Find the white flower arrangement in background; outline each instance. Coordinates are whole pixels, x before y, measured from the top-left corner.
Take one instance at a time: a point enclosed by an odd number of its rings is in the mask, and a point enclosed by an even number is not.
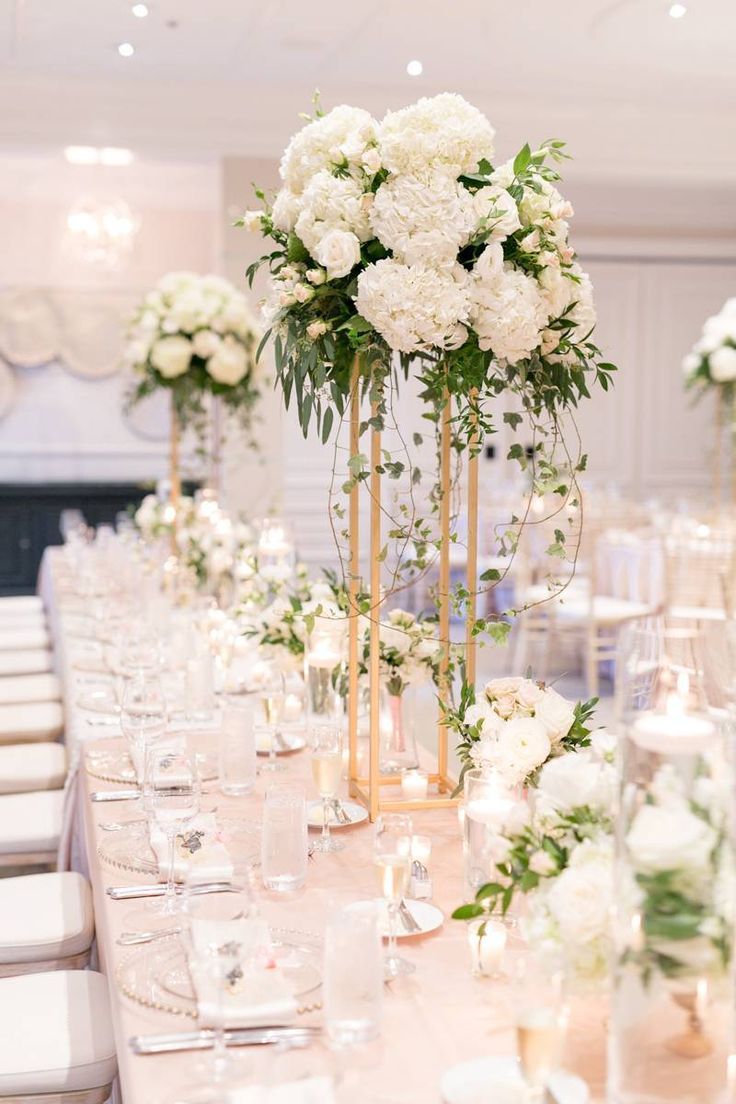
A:
[[[702,334],[691,351],[683,360],[683,370],[687,385],[702,387],[732,385],[736,382],[736,298],[731,298],[725,302],[719,313],[707,319],[703,327]]]
[[[437,635],[437,623],[419,620],[410,612],[395,608],[379,623],[379,671],[382,684],[390,696],[400,696],[410,687],[422,685],[437,679],[441,650]],[[360,638],[362,652],[359,656],[359,673],[364,682],[368,675],[370,624],[368,618],[361,618]]]
[[[162,388],[170,391],[181,425],[191,424],[201,433],[206,415],[203,399],[205,395],[220,396],[227,409],[237,412],[243,424],[248,424],[259,393],[256,350],[260,336],[257,325],[244,295],[228,281],[216,275],[200,275],[189,272],[175,272],[164,276],[144,298],[131,319],[126,334],[124,365],[133,372],[135,382],[128,399],[131,405]]]
[[[296,580],[295,584],[282,592],[264,610],[241,609],[241,628],[243,636],[255,642],[265,657],[273,660],[286,673],[302,672],[308,635],[319,618],[332,621],[346,619],[342,592],[327,576],[325,580],[312,581],[302,576]]]

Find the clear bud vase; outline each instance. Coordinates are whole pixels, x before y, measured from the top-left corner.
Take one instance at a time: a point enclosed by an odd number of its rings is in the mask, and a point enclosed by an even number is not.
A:
[[[380,772],[385,773],[396,773],[416,769],[419,765],[417,748],[414,730],[411,694],[406,691],[400,694],[392,694],[385,688],[381,695],[380,733],[381,738],[380,757]]]
[[[326,723],[335,723],[341,714],[341,699],[340,692],[346,644],[346,620],[317,617],[306,643],[304,661],[304,676],[307,699],[307,717],[309,722]]]
[[[617,820],[613,982],[609,1041],[608,1104],[725,1104],[735,1089],[729,1082],[729,1056],[733,1050],[736,997],[733,968],[733,935],[736,874],[734,847],[734,778],[730,723],[705,700],[706,679],[698,635],[683,629],[660,634],[654,651],[638,647],[626,678],[632,691],[623,703],[620,757],[620,802]]]

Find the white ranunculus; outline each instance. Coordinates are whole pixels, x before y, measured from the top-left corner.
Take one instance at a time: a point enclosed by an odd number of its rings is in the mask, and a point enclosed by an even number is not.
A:
[[[219,383],[230,386],[235,386],[244,378],[248,370],[248,362],[246,350],[238,340],[229,335],[223,339],[221,344],[207,363],[207,370],[212,378]]]
[[[491,735],[500,731],[504,723],[486,700],[482,699],[466,709],[464,721],[469,726],[482,722],[482,732],[486,735]]]
[[[316,247],[314,255],[316,260],[326,269],[328,279],[335,279],[347,276],[350,272],[360,261],[360,242],[354,233],[337,229],[328,231]]]
[[[521,784],[526,778],[548,758],[551,749],[549,740],[542,724],[533,717],[516,717],[506,722],[496,738],[496,751],[492,763],[498,769],[509,785]]]
[[[608,731],[605,727],[601,727],[592,732],[590,738],[592,751],[598,758],[606,762],[613,763],[615,759],[618,745],[618,741],[616,736]]]
[[[626,843],[634,868],[644,873],[655,873],[667,870],[701,871],[707,866],[717,839],[716,833],[710,825],[690,811],[685,804],[663,807],[652,805],[643,805],[637,813],[626,837]]]
[[[556,744],[568,733],[574,722],[575,716],[575,707],[551,687],[545,690],[535,709],[535,716],[543,723],[552,744]]]
[[[153,344],[150,355],[151,365],[163,376],[168,379],[172,379],[184,374],[189,368],[192,355],[192,343],[185,337],[181,335],[173,335],[161,338]]]
[[[543,697],[545,692],[534,680],[524,679],[516,692],[516,696],[519,706],[526,710],[535,710],[538,703]]]
[[[564,943],[585,944],[609,934],[613,901],[613,863],[612,848],[608,845],[598,845],[586,840],[574,849],[570,864],[550,885],[545,897],[545,902],[557,923]]]
[[[294,194],[299,196],[314,175],[344,162],[359,169],[368,147],[375,146],[377,125],[367,111],[345,105],[339,105],[303,128],[292,138],[282,158],[280,169],[281,177]]]
[[[404,265],[397,261],[388,258],[368,266],[359,276],[356,303],[359,314],[372,324],[393,350],[410,353],[426,349],[441,349],[447,347],[447,342],[456,337],[457,326],[467,321],[467,294],[464,286],[456,281],[452,273],[431,268]]]
[[[337,178],[325,170],[314,176],[307,186],[300,200],[301,209],[295,225],[295,232],[313,257],[317,257],[321,242],[328,233],[337,230],[351,233],[360,241],[368,241],[372,235],[369,216],[372,203],[372,195],[365,192],[362,184],[349,177]]]
[[[494,130],[483,114],[457,94],[443,93],[431,98],[422,98],[414,104],[398,111],[387,113],[380,125],[378,142],[382,164],[392,172],[420,174],[433,166],[444,166],[456,177],[462,173],[475,171],[482,159],[492,160]]]
[[[477,222],[470,193],[443,169],[434,169],[420,176],[402,175],[391,177],[377,189],[371,213],[371,224],[377,238],[403,263],[438,266],[455,264],[459,249],[468,242]]]
[[[715,381],[721,383],[730,382],[736,379],[736,349],[729,346],[723,346],[710,354],[708,361],[711,378]]]
[[[605,813],[611,809],[615,782],[615,771],[609,764],[599,761],[586,749],[550,759],[543,767],[540,773],[537,791],[546,802],[545,808],[552,806],[559,812],[564,813],[578,806],[586,806]]]
[[[503,241],[521,227],[517,205],[513,198],[506,189],[494,184],[479,189],[473,196],[473,205],[477,221],[485,220],[485,226],[491,230],[490,240]]]
[[[208,329],[196,331],[192,338],[192,346],[195,355],[204,359],[209,358],[220,346],[222,339],[219,335]]]
[[[469,291],[471,324],[477,335],[480,349],[491,350],[497,359],[513,365],[526,358],[540,345],[542,331],[547,321],[545,306],[536,282],[524,273],[506,264],[500,273],[492,273],[489,279],[483,271],[479,273],[476,269],[471,278]]]

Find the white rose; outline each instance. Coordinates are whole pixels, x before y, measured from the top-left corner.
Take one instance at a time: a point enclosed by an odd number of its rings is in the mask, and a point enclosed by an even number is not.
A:
[[[534,852],[530,858],[529,863],[529,869],[541,876],[547,876],[554,873],[557,869],[557,865],[551,857],[546,851],[540,849]]]
[[[379,171],[381,167],[381,160],[379,151],[377,147],[371,146],[363,151],[361,158],[361,165],[368,174],[373,175]]]
[[[664,808],[656,805],[643,805],[637,813],[626,837],[626,844],[631,856],[632,863],[637,870],[646,873],[655,873],[666,870],[687,870],[700,871],[707,865],[717,839],[716,834],[709,824],[689,811],[685,805]]]
[[[311,340],[316,340],[325,333],[326,333],[328,328],[326,322],[319,320],[315,320],[307,326],[307,334]]]
[[[320,268],[314,268],[308,270],[305,275],[306,280],[314,286],[320,286],[326,281],[327,276],[324,270]]]
[[[503,726],[503,722],[500,717],[496,714],[487,701],[481,700],[467,709],[465,715],[465,723],[470,726],[482,722],[482,733],[487,736],[500,731]]]
[[[360,243],[356,235],[349,231],[335,230],[330,230],[324,236],[317,246],[314,254],[317,261],[327,270],[327,279],[335,279],[347,276],[350,272],[360,261]]]
[[[485,696],[491,700],[495,698],[504,697],[511,695],[515,695],[524,680],[519,677],[506,677],[494,679],[488,682],[484,689]]]
[[[710,354],[709,359],[709,366],[711,378],[715,381],[720,383],[730,382],[736,379],[736,348],[732,348],[728,346],[723,346]]]
[[[309,287],[305,284],[301,283],[297,283],[293,290],[293,294],[296,301],[302,304],[306,303],[313,298],[315,293],[313,288]]]
[[[682,370],[685,377],[690,377],[693,373],[697,371],[701,363],[701,356],[696,353],[692,352],[685,356],[682,362]]]
[[[581,805],[605,812],[611,808],[615,783],[615,772],[610,765],[597,760],[586,749],[550,759],[541,769],[537,793],[546,801],[545,808],[551,806],[563,813]]]
[[[487,227],[491,229],[490,240],[502,241],[520,228],[521,224],[516,203],[513,198],[505,189],[495,185],[491,185],[479,189],[473,197],[473,207],[477,220],[487,220]]]
[[[189,367],[192,355],[192,344],[185,336],[175,335],[162,338],[155,342],[151,350],[150,359],[153,366],[163,376],[168,379],[175,378],[185,373]]]
[[[575,944],[583,944],[608,934],[610,930],[613,895],[613,868],[610,848],[600,847],[587,841],[575,848],[571,864],[552,882],[546,897],[546,904],[557,923],[564,941]]]
[[[279,191],[274,200],[271,213],[274,226],[279,230],[285,233],[289,233],[293,230],[300,212],[300,200],[287,187]]]
[[[597,757],[605,762],[614,763],[618,744],[617,737],[602,727],[592,732],[590,737],[592,750]]]
[[[553,689],[548,687],[535,708],[535,717],[544,725],[551,742],[555,744],[567,735],[574,722],[575,716],[575,707]]]
[[[221,337],[210,330],[206,329],[198,331],[193,335],[192,344],[194,354],[201,358],[206,359],[213,355],[220,345],[222,340]]]
[[[493,699],[493,707],[500,717],[506,720],[510,718],[515,713],[516,707],[516,697],[512,694],[504,694]]]
[[[531,680],[523,680],[516,692],[516,696],[519,706],[526,710],[533,710],[544,695],[544,691],[538,684]]]
[[[219,383],[230,386],[235,386],[244,378],[248,370],[248,363],[246,351],[243,345],[233,337],[226,335],[220,346],[208,361],[206,367],[211,377]]]
[[[509,785],[519,784],[548,758],[551,748],[544,726],[534,718],[526,717],[518,717],[506,722],[497,737],[497,748],[495,763]]]
[[[262,212],[257,210],[248,210],[243,213],[241,219],[243,227],[248,231],[258,231],[261,229],[262,221]]]

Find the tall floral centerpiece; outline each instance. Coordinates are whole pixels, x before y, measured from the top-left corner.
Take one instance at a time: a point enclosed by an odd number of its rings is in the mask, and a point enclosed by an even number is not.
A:
[[[731,488],[732,497],[736,492],[736,477],[733,470],[736,463],[736,452],[734,447],[736,432],[736,297],[725,302],[719,313],[707,319],[700,337],[683,361],[683,371],[687,388],[697,389],[701,393],[708,391],[714,392],[716,397],[716,447],[714,461],[716,499],[721,500],[721,477],[723,464],[722,449],[724,423],[727,433]]]
[[[534,149],[526,144],[513,160],[494,166],[494,129],[487,118],[459,95],[445,93],[387,114],[380,123],[362,109],[342,105],[311,120],[289,143],[281,163],[282,189],[258,211],[246,212],[242,223],[270,239],[268,251],[249,271],[250,280],[264,264],[272,277],[264,314],[285,404],[295,403],[304,434],[314,426],[325,442],[351,417],[347,469],[332,481],[331,510],[340,558],[351,601],[350,673],[351,748],[357,731],[358,612],[371,617],[371,814],[377,813],[381,606],[391,593],[439,563],[438,620],[440,698],[449,696],[449,609],[452,596],[468,621],[467,666],[472,682],[475,638],[486,630],[500,640],[508,633],[509,619],[476,617],[477,593],[500,579],[498,570],[477,578],[477,457],[484,434],[494,431],[492,406],[500,394],[511,393],[521,413],[505,413],[504,420],[513,432],[523,424],[536,440],[531,462],[519,443],[508,454],[530,470],[535,490],[556,495],[560,512],[577,494],[575,477],[586,461],[574,455],[570,479],[555,462],[558,445],[570,461],[560,418],[588,394],[591,381],[608,389],[614,367],[603,361],[591,337],[596,321],[590,280],[577,261],[568,237],[571,207],[555,186],[564,144],[551,140]],[[437,436],[438,469],[431,488],[420,495],[421,469],[412,450],[421,444],[421,434],[409,441],[392,413],[398,381],[411,375],[420,382],[426,420]],[[468,458],[468,582],[451,595],[449,563],[452,493],[459,476],[451,474],[466,451]],[[365,587],[360,573],[359,491],[370,495],[370,573]],[[437,781],[440,791],[452,789],[446,774],[446,738],[441,734]],[[393,481],[407,493],[381,499],[383,481]],[[565,550],[563,525],[555,544]],[[381,434],[399,442],[390,449]],[[361,399],[371,408],[362,417]]]
[[[226,280],[218,276],[176,271],[164,276],[144,298],[130,320],[126,335],[124,362],[133,371],[134,381],[129,397],[131,406],[162,388],[170,394],[172,416],[171,439],[172,496],[176,503],[180,492],[178,457],[179,432],[191,425],[203,442],[208,423],[208,400],[237,415],[242,425],[249,428],[258,393],[258,373],[255,354],[260,334],[245,296]],[[213,450],[218,460],[220,444],[218,429]]]

